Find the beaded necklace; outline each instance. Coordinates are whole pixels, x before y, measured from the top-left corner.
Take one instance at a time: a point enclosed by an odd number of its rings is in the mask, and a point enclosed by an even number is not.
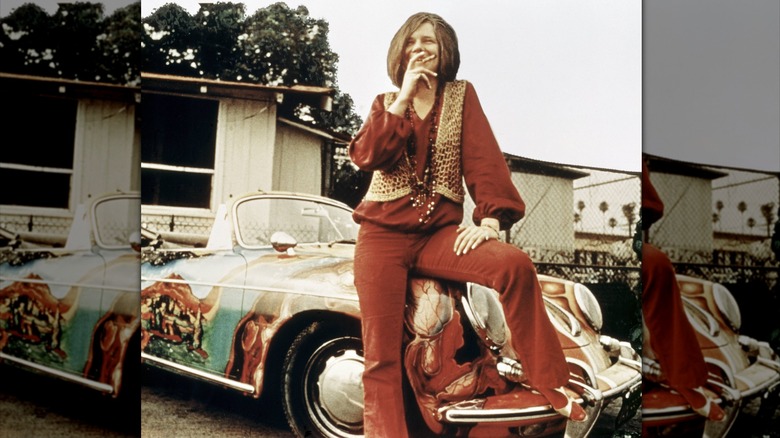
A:
[[[428,147],[422,180],[417,176],[416,153],[416,146],[414,130],[414,109],[411,100],[405,112],[405,117],[410,123],[413,132],[408,141],[405,153],[406,161],[410,169],[409,183],[411,187],[411,195],[410,200],[413,206],[418,212],[419,217],[418,221],[423,224],[428,222],[436,205],[436,195],[435,188],[437,183],[434,176],[436,148],[435,143],[438,126],[438,108],[440,93],[437,89],[431,115],[431,125],[428,137]]]

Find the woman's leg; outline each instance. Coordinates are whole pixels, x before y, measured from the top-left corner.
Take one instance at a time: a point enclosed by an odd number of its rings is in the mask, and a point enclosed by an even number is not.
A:
[[[642,267],[641,271],[642,289],[642,309],[644,321],[650,334],[650,343],[669,385],[680,393],[689,403],[693,409],[712,420],[718,421],[724,417],[723,411],[715,404],[708,405],[708,400],[700,388],[706,384],[708,371],[693,327],[687,317],[673,266],[667,256],[661,251],[645,242],[642,248]]]
[[[651,346],[670,385],[694,388],[706,384],[707,371],[702,353],[697,340],[695,332],[685,313],[681,296],[674,269],[669,259],[663,252],[648,244],[643,244],[641,277],[642,283],[642,311],[645,323],[650,333]]]
[[[486,241],[464,255],[457,256],[453,250],[457,226],[440,229],[418,253],[414,269],[422,274],[462,282],[470,281],[498,290],[512,337],[512,346],[518,355],[531,386],[542,389],[558,388],[566,384],[569,373],[556,331],[547,315],[535,268],[529,257],[517,247],[493,240]],[[555,405],[562,400],[551,401]]]
[[[355,283],[360,301],[365,362],[365,370],[363,375],[364,393],[364,418],[365,434],[366,438],[407,437],[402,386],[402,355],[403,319],[408,269],[408,242],[403,233],[395,233],[370,225],[362,225],[355,253]]]

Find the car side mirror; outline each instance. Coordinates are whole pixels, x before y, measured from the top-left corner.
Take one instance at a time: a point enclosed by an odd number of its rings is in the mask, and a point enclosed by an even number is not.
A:
[[[279,252],[286,252],[291,255],[292,249],[297,246],[297,240],[293,237],[287,233],[282,231],[276,231],[271,237],[271,244],[274,249]]]

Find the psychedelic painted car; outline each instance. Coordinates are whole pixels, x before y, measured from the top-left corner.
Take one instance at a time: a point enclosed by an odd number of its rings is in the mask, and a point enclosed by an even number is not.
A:
[[[141,273],[142,360],[147,364],[221,385],[255,398],[270,391],[278,397],[293,432],[300,437],[362,437],[362,373],[364,368],[360,335],[360,310],[353,282],[353,257],[358,228],[347,205],[314,195],[257,192],[237,198],[230,209],[220,206],[208,237],[145,231]],[[523,383],[522,366],[505,347],[509,337],[495,291],[475,284],[453,284],[425,278],[411,280],[406,318],[406,376],[411,397],[410,412],[417,412],[420,426],[437,433],[455,433],[467,436],[549,435],[566,431],[579,436],[587,435],[606,403],[623,397],[621,419],[631,418],[637,410],[641,378],[639,358],[629,344],[599,334],[603,319],[598,302],[585,286],[567,280],[541,276],[548,313],[558,332],[571,369],[570,394],[590,412],[588,423],[569,423]]]
[[[760,406],[754,420],[768,423],[780,404],[780,359],[768,343],[740,334],[742,319],[739,306],[730,291],[722,284],[698,278],[678,274],[677,278],[686,313],[697,334],[698,343],[708,367],[708,384],[705,390],[721,405],[727,416],[724,422],[704,421],[703,417],[693,412],[680,395],[660,383],[663,371],[653,357],[652,351],[645,351],[643,361],[648,384],[644,388],[643,422],[644,436],[684,436],[703,435],[713,437],[725,436],[741,413],[743,406],[753,399],[760,398]]]
[[[139,312],[140,236],[140,197],[138,193],[117,193],[96,198],[89,206],[81,205],[76,209],[68,236],[42,238],[22,233],[3,232],[5,246],[0,265],[0,361],[70,381],[116,398],[122,395],[138,402],[140,322]]]

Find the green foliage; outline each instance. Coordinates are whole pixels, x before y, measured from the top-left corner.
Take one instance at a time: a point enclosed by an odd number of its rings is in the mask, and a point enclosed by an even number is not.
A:
[[[371,173],[362,171],[355,166],[351,162],[343,161],[337,164],[333,177],[333,183],[327,196],[340,201],[354,208],[359,204],[366,192],[371,179]]]
[[[221,3],[214,4],[202,4],[201,8],[195,17],[196,26],[192,33],[192,43],[198,48],[198,68],[209,76],[218,79],[235,80],[236,76],[242,74],[238,69],[241,64],[241,51],[237,44],[240,35],[244,33],[243,24],[245,16],[243,4]]]
[[[143,20],[144,31],[142,35],[142,52],[144,71],[189,76],[195,76],[194,71],[186,59],[196,55],[187,51],[195,28],[195,19],[188,12],[178,5],[169,3],[157,9],[155,13]]]
[[[54,15],[49,15],[38,6],[30,3],[24,4],[0,20],[0,70],[13,73],[123,84],[134,84],[139,82],[140,38],[141,28],[140,1],[118,10],[108,17],[104,17],[103,3],[72,3],[61,3]]]
[[[330,127],[333,131],[352,135],[358,131],[361,126],[362,122],[361,118],[354,113],[354,103],[350,95],[341,93],[337,88],[336,90],[331,111],[325,111],[317,109],[313,110],[311,115],[316,122],[321,125]]]
[[[325,21],[311,18],[306,8],[301,6],[294,10],[289,8],[283,3],[277,3],[261,9],[246,20],[246,38],[241,41],[241,46],[247,61],[247,76],[266,84],[291,86],[297,84],[331,87],[335,86],[337,55],[331,51],[328,40],[329,24]]]
[[[143,43],[144,70],[156,73],[247,82],[273,86],[286,86],[303,85],[334,88],[332,111],[284,102],[278,109],[280,116],[295,118],[312,125],[339,133],[354,134],[363,122],[355,113],[352,99],[338,89],[336,78],[338,56],[331,49],[328,40],[329,25],[325,20],[312,18],[305,7],[290,9],[283,1],[258,10],[250,16],[246,16],[244,4],[238,3],[203,3],[194,17],[177,5],[168,3],[143,20],[145,32],[142,37]]]

